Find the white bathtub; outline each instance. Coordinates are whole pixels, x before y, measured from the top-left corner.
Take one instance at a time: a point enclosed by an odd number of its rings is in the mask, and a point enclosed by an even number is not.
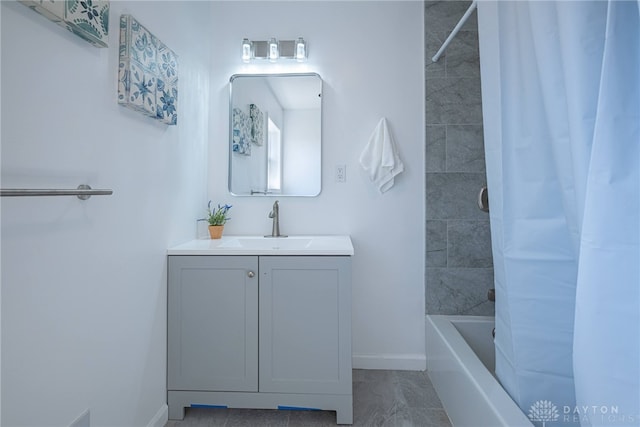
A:
[[[426,320],[427,364],[428,374],[454,427],[492,427],[503,426],[507,427],[532,426],[530,421],[504,390],[494,376],[495,356],[492,334],[495,318],[482,316],[457,316],[427,315]]]

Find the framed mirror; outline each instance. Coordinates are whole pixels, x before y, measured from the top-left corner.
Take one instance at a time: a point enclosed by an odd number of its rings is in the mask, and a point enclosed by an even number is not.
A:
[[[316,196],[321,192],[321,126],[322,104],[322,78],[316,73],[301,74],[233,75],[230,79],[230,145],[228,186],[231,194],[238,196]]]

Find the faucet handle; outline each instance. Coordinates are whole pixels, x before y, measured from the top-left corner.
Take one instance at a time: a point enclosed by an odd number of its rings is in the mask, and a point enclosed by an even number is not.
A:
[[[272,210],[269,214],[268,217],[271,218],[278,216],[279,212],[279,207],[278,200],[276,200],[273,205]]]
[[[272,219],[273,219],[272,229],[272,233],[271,236],[264,236],[267,237],[288,237],[285,235],[281,235],[280,233],[279,222],[279,207],[278,200],[276,200],[273,205],[273,210],[269,213],[268,217]]]

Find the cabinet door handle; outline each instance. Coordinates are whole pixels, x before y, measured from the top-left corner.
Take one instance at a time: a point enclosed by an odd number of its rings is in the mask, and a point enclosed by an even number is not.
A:
[[[248,271],[247,275],[249,278],[253,278],[255,275],[256,274],[252,271]]]

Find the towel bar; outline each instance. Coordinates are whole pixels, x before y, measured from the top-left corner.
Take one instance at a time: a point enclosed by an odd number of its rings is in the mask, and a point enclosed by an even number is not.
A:
[[[93,195],[109,195],[113,194],[113,190],[109,189],[92,189],[89,185],[81,184],[75,189],[0,189],[0,197],[36,196],[76,196],[82,200],[87,200]]]

